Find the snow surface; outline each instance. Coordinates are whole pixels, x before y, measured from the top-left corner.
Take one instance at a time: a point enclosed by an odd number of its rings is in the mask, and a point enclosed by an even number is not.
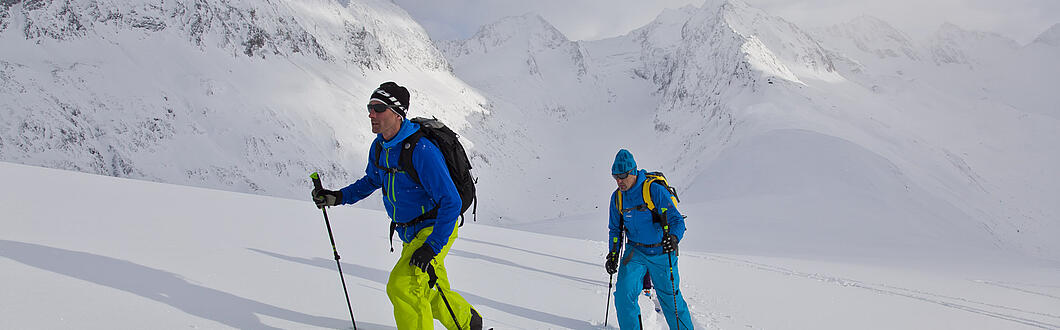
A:
[[[681,266],[697,324],[709,328],[847,329],[852,328],[1056,328],[1060,248],[1060,94],[1055,92],[1060,56],[1055,25],[1027,46],[997,35],[944,24],[929,40],[913,40],[884,21],[867,16],[831,28],[809,31],[738,1],[716,1],[663,12],[655,21],[625,36],[589,42],[573,42],[536,14],[505,18],[466,40],[435,42],[400,7],[382,0],[230,1],[73,0],[0,2],[0,160],[107,175],[297,199],[293,200],[50,171],[4,163],[0,224],[2,284],[0,328],[115,328],[223,327],[248,328],[343,327],[346,315],[318,211],[306,205],[307,173],[320,170],[326,187],[341,187],[360,176],[371,137],[362,100],[377,83],[393,79],[410,87],[414,98],[410,115],[438,116],[463,136],[479,180],[479,222],[465,227],[449,263],[466,283],[457,285],[497,328],[584,328],[601,326],[606,283],[599,265],[604,246],[607,197],[615,186],[607,171],[618,148],[631,148],[642,168],[665,171],[682,196],[681,210],[691,218]],[[385,254],[385,216],[375,195],[355,207],[334,208],[332,214],[358,310],[369,326],[392,326],[382,283],[396,256]],[[380,219],[355,228],[356,218]]]
[[[1039,43],[1046,44],[1052,46],[1060,46],[1060,23],[1057,23],[1042,33],[1035,39],[1033,43]]]
[[[0,329],[97,329],[350,328],[347,309],[321,213],[310,202],[124,179],[0,162],[0,257]],[[1055,329],[1060,327],[1060,265],[1011,256],[923,258],[866,257],[855,250],[835,250],[822,257],[814,254],[762,255],[741,242],[784,236],[788,227],[746,227],[729,237],[690,235],[683,244],[680,266],[683,290],[699,329],[943,329]],[[598,218],[580,228],[570,228],[565,221],[538,225],[573,237],[554,236],[467,222],[446,261],[454,287],[484,315],[485,325],[499,329],[602,329],[608,277],[603,269],[605,221]],[[393,317],[385,291],[386,276],[398,254],[388,253],[386,214],[357,207],[337,207],[327,209],[359,329],[394,329]],[[641,302],[647,329],[661,329],[665,323],[645,297]],[[742,211],[691,205],[688,212],[712,212],[730,217]],[[611,306],[608,328],[618,327]],[[691,223],[690,230],[707,225]]]

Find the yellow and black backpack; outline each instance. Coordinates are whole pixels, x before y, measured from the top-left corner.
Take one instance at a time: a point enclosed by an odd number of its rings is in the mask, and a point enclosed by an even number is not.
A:
[[[675,188],[669,185],[663,173],[659,172],[647,172],[645,181],[642,186],[642,192],[644,203],[632,208],[628,208],[624,209],[622,203],[622,191],[616,189],[616,207],[619,211],[621,215],[630,210],[642,210],[647,209],[652,212],[653,222],[665,225],[666,223],[663,215],[666,210],[656,210],[656,206],[652,200],[650,193],[651,184],[660,184],[671,193],[671,198],[675,204],[681,202]]]

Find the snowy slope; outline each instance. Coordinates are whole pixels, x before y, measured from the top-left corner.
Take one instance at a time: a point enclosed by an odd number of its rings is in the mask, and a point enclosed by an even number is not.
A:
[[[364,96],[381,81],[396,80],[413,89],[412,115],[434,115],[453,126],[465,139],[478,177],[481,218],[488,223],[539,228],[561,220],[592,233],[603,232],[601,224],[613,182],[607,172],[616,149],[631,148],[644,168],[664,170],[681,191],[696,237],[748,237],[747,228],[786,228],[734,246],[771,255],[830,255],[853,249],[874,257],[1018,252],[1052,260],[1060,260],[1058,192],[1058,101],[1049,81],[1060,73],[1050,32],[1024,48],[1004,38],[947,25],[929,42],[912,41],[884,22],[866,17],[833,29],[811,32],[738,1],[717,1],[662,13],[655,21],[623,37],[588,42],[573,42],[536,14],[509,18],[488,26],[468,40],[440,42],[437,48],[403,10],[386,1],[232,1],[168,2],[78,0],[61,2],[6,2],[0,5],[0,117],[0,159],[94,173],[295,198],[305,195],[308,172],[322,170],[326,187],[339,187],[359,177],[371,137],[363,108]],[[701,249],[723,248],[713,240],[688,243]]]
[[[490,154],[490,148],[504,148],[507,134],[501,124],[490,124],[488,102],[449,72],[450,68],[420,26],[402,10],[388,1],[189,1],[80,0],[74,1],[6,1],[0,7],[0,116],[0,160],[110,175],[279,196],[303,196],[307,190],[306,172],[321,170],[330,186],[346,184],[361,176],[372,135],[364,106],[367,96],[381,82],[394,80],[412,89],[412,116],[436,116],[455,129],[486,144],[480,149],[468,140],[473,155]],[[503,157],[490,157],[493,164],[507,164]]]
[[[1060,100],[1048,90],[1060,66],[1047,58],[1056,51],[1045,42],[1023,47],[996,35],[944,25],[932,40],[915,42],[885,22],[868,16],[822,31],[808,31],[739,1],[708,1],[703,6],[664,11],[655,21],[625,36],[605,40],[570,42],[535,15],[511,18],[487,26],[470,39],[446,42],[441,47],[459,77],[498,102],[498,113],[519,113],[533,132],[562,132],[541,136],[541,158],[530,160],[539,173],[525,186],[526,196],[542,196],[548,207],[517,213],[517,227],[539,229],[537,218],[566,218],[573,213],[585,224],[571,224],[576,228],[592,228],[606,217],[606,198],[614,183],[606,177],[609,163],[619,147],[632,149],[641,167],[665,171],[689,203],[704,205],[706,214],[689,213],[693,233],[710,237],[745,237],[735,231],[751,222],[759,228],[791,228],[781,236],[747,242],[763,253],[815,253],[852,249],[875,255],[910,255],[997,250],[1013,250],[1053,260],[1059,260],[1060,210],[1050,201],[1060,197],[1058,178],[1051,169],[1060,166],[1060,124],[1054,115]],[[743,210],[741,216],[717,218],[715,210]],[[556,112],[554,104],[576,105],[576,111]],[[552,120],[533,122],[538,115]],[[830,237],[840,231],[847,237]]]
[[[1015,41],[993,33],[971,31],[965,30],[951,23],[945,23],[938,29],[930,42],[930,50],[934,60],[938,64],[959,64],[976,65],[995,60],[993,57],[1007,57],[1019,47]]]
[[[1060,46],[1060,23],[1057,23],[1045,31],[1044,31],[1034,40],[1032,44],[1043,44],[1051,46]]]
[[[515,169],[500,168],[489,170],[504,175],[505,185],[494,192],[505,211],[500,223],[517,223],[580,212],[584,212],[588,194],[596,187],[607,185],[609,164],[606,159],[613,156],[617,141],[626,142],[635,141],[651,132],[645,130],[623,137],[614,137],[599,133],[620,125],[625,116],[640,116],[646,119],[647,114],[636,112],[635,105],[649,105],[649,101],[636,98],[644,91],[636,91],[640,85],[611,87],[606,80],[615,78],[604,68],[591,67],[587,59],[591,53],[578,42],[572,42],[537,14],[517,17],[510,17],[484,27],[470,39],[462,42],[442,43],[440,47],[457,69],[455,73],[468,83],[489,92],[488,97],[495,106],[492,110],[497,122],[505,122],[526,132],[522,137],[528,148],[503,150],[505,156],[518,158],[519,167]]]
[[[880,59],[851,48],[849,43],[834,34],[822,33],[825,46],[848,56],[863,66],[842,68],[845,76],[872,93],[867,99],[894,110],[873,113],[871,119],[896,131],[900,126],[904,134],[918,136],[911,142],[931,147],[927,156],[942,157],[953,166],[930,175],[935,177],[954,170],[960,181],[940,182],[946,195],[959,195],[952,203],[985,215],[984,225],[1002,241],[1040,252],[1055,233],[1059,211],[1055,205],[1057,177],[1050,169],[1060,165],[1056,150],[1057,146],[1057,108],[1060,98],[1050,91],[1049,82],[1060,70],[1049,58],[1057,54],[1056,48],[1035,44],[1019,47],[1012,41],[993,34],[963,30],[951,24],[945,24],[933,38],[921,44],[919,53],[933,56]],[[882,36],[893,35],[888,28],[867,29],[863,23],[860,34]]]
[[[116,328],[281,329],[350,328],[349,316],[321,214],[310,202],[123,179],[4,163],[0,163],[0,241],[0,329],[112,329]],[[853,251],[833,251],[851,258],[845,261],[826,261],[812,255],[799,258],[762,256],[754,253],[704,251],[689,246],[681,252],[682,287],[698,328],[715,329],[771,328],[802,329],[1027,329],[1060,327],[1059,264],[1043,264],[1012,256],[969,259],[960,257],[924,262],[902,258],[865,258]],[[604,319],[608,279],[600,263],[607,247],[596,230],[580,238],[566,238],[470,223],[464,226],[446,262],[455,288],[483,314],[486,325],[500,329],[600,329]],[[385,213],[358,208],[341,207],[328,210],[359,329],[394,329],[393,317],[384,290],[387,274],[397,256],[387,252]],[[786,228],[762,228],[743,222],[750,235],[717,241],[727,251],[744,249],[733,241],[762,235],[778,237]],[[647,300],[641,300],[646,329],[662,329],[664,323]],[[608,328],[616,328],[615,310],[611,306]],[[569,229],[562,221],[551,230]],[[51,198],[59,190],[64,198]]]

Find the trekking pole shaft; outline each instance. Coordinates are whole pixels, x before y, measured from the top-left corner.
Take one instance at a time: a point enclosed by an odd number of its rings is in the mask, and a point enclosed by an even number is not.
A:
[[[609,289],[607,293],[607,303],[606,305],[604,326],[606,328],[609,315],[610,305],[610,301],[612,289],[613,278],[614,274],[609,275]]]
[[[341,269],[340,257],[338,253],[327,213],[325,207],[321,207],[329,237],[337,267],[340,274],[340,278],[343,288],[344,293],[350,314],[354,330],[356,330],[356,323],[353,311],[352,310],[352,305],[348,294],[348,290],[345,282],[343,273]],[[315,188],[322,188],[322,184],[317,173],[315,172],[311,174],[311,176]]]
[[[675,283],[673,265],[673,251],[666,253],[668,254],[669,266],[670,274],[671,286],[673,293],[673,298],[674,302],[673,305],[675,317],[675,321],[677,324],[677,329],[679,330],[681,327],[681,321],[678,313],[677,302],[677,289]],[[669,230],[668,226],[664,226],[664,235],[669,235]]]
[[[434,283],[439,293],[453,320],[458,330],[461,330],[459,322],[456,317],[455,314],[443,292],[441,287],[437,283],[437,276],[434,269],[433,265],[428,265],[427,270],[428,274],[430,278],[429,284]]]
[[[677,323],[677,329],[681,329],[681,321],[678,313],[677,304],[677,290],[674,279],[673,263],[672,258],[672,252],[668,253],[668,257],[670,265],[670,276],[671,284],[673,291],[673,293],[675,320]]]
[[[610,306],[610,300],[612,293],[612,285],[614,274],[610,274],[609,279],[609,288],[608,293],[607,308],[605,312],[605,319],[604,326],[606,327],[608,319]],[[619,239],[615,240],[614,244],[609,251],[613,251],[618,254],[620,254],[619,251],[621,251],[622,244],[624,243],[624,236],[620,234]],[[622,231],[620,228],[620,232]]]
[[[342,284],[344,293],[354,330],[357,330],[354,314],[352,308],[352,306],[343,274],[341,267],[340,258],[335,245],[333,236],[328,219],[327,215],[326,210],[322,209],[323,213],[325,219],[332,245],[337,268],[340,274],[340,280]]]

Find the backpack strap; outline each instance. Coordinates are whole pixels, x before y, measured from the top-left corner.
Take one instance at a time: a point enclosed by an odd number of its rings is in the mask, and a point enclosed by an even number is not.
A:
[[[645,204],[641,204],[634,207],[628,208],[622,208],[622,192],[616,189],[615,195],[616,197],[616,209],[620,214],[620,231],[624,231],[624,214],[629,211],[636,210],[642,211],[645,210],[649,210]],[[653,221],[657,221],[655,215],[654,211],[652,211],[653,215]]]
[[[664,177],[657,175],[647,175],[643,185],[642,192],[644,203],[635,207],[624,209],[622,207],[622,194],[621,190],[616,189],[615,195],[616,197],[616,207],[621,215],[630,210],[642,210],[646,209],[650,211],[652,215],[653,222],[661,224],[664,228],[668,230],[668,224],[663,214],[656,211],[656,204],[652,201],[650,189],[651,184],[660,184],[666,189],[671,192],[671,198],[675,204],[679,202],[674,189],[668,186]],[[650,248],[660,246],[662,243],[651,244],[647,245],[629,241],[637,245]],[[620,232],[624,232],[624,215],[620,219]]]
[[[613,251],[619,251],[619,250],[624,239],[623,235],[625,230],[624,225],[624,211],[622,208],[622,191],[616,188],[615,193],[616,199],[615,201],[616,207],[620,214],[619,219],[619,237],[616,237],[612,243],[614,247]]]
[[[375,160],[369,159],[369,161],[378,169],[391,174],[396,174],[401,170],[398,168],[393,168],[381,166],[378,164],[381,156],[382,151],[384,148],[381,140],[377,145],[375,153]],[[381,188],[385,197],[388,194],[385,183]]]
[[[408,222],[400,223],[392,221],[390,225],[390,241],[391,245],[390,252],[394,252],[393,241],[393,236],[397,227],[403,227],[401,228],[413,226],[427,219],[436,218],[437,216],[438,206],[429,211],[419,216]]]
[[[652,215],[653,222],[666,226],[668,223],[663,213],[667,210],[658,211],[654,202],[651,197],[651,191],[650,193],[651,184],[658,184],[660,185],[669,191],[674,192],[668,185],[665,178],[661,176],[649,175],[646,179],[642,189],[644,204],[651,213]],[[674,204],[678,203],[672,192],[671,197]]]
[[[411,135],[404,140],[402,147],[403,149],[399,157],[399,167],[406,172],[413,181],[417,184],[422,185],[416,169],[412,161],[412,154],[420,139],[424,137],[425,133],[421,129]],[[435,217],[440,206],[436,205],[433,209],[423,215],[431,214],[430,218]],[[462,227],[464,218],[462,213],[457,227]],[[477,210],[477,199],[474,200],[475,208],[472,214],[476,214]]]
[[[412,158],[412,154],[419,141],[424,135],[423,130],[418,130],[405,139],[402,144],[402,150],[400,154],[398,163],[400,168],[405,171],[416,184],[421,184],[418,172],[413,165]]]
[[[651,198],[650,191],[650,185],[658,180],[661,180],[656,177],[648,176],[643,185],[643,198],[644,202],[648,209],[654,212],[655,208],[655,205]]]
[[[665,177],[657,176],[648,176],[643,186],[643,197],[644,201],[650,211],[655,212],[655,205],[651,197],[650,191],[650,187],[652,183],[657,183],[662,185],[665,189],[671,193],[671,199],[674,204],[678,203],[680,201],[677,197],[675,189],[671,188],[666,181]]]
[[[421,184],[417,171],[412,162],[412,153],[419,141],[424,135],[423,131],[418,130],[402,141],[401,151],[398,161],[398,166],[394,168],[383,167],[377,164],[383,148],[382,142],[379,143],[375,155],[376,160],[373,164],[378,168],[391,174],[395,174],[403,171],[417,184]],[[394,252],[392,240],[394,234],[397,227],[405,227],[414,225],[424,220],[437,217],[439,206],[437,206],[408,222],[404,223],[391,222],[390,230],[391,248],[391,252]],[[384,196],[386,193],[385,184],[383,190]]]

